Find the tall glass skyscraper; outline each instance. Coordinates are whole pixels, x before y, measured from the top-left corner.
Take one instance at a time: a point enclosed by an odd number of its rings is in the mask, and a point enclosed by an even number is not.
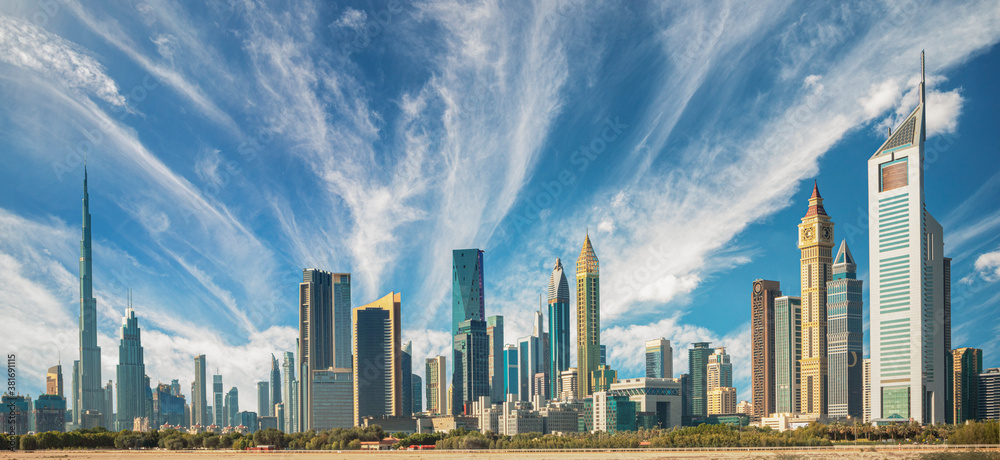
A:
[[[118,409],[115,430],[132,429],[134,425],[134,419],[148,416],[145,412],[145,372],[143,350],[141,343],[141,333],[134,310],[131,305],[131,295],[129,295],[129,305],[122,320],[119,349],[119,363],[116,368],[117,378],[117,405]]]
[[[863,310],[862,289],[863,281],[858,279],[856,275],[857,267],[846,241],[842,241],[832,267],[833,271],[833,279],[827,284],[828,296],[828,357],[830,378],[829,383],[829,416],[834,417],[844,417],[863,418]]]
[[[106,410],[104,402],[104,390],[101,385],[101,350],[97,343],[97,302],[93,295],[92,243],[91,236],[91,216],[89,212],[89,195],[87,185],[87,173],[85,164],[82,217],[82,237],[80,247],[80,315],[79,320],[80,334],[79,339],[80,353],[78,401],[73,404],[78,417],[76,421],[79,427],[89,428],[83,423],[82,416],[85,411],[102,412]],[[109,421],[112,414],[106,414]]]
[[[330,368],[351,369],[351,317],[350,273],[333,273],[315,269],[303,269],[303,281],[299,286],[299,346],[297,371],[299,376],[298,392],[299,396],[296,407],[290,410],[294,413],[298,425],[295,431],[304,431],[313,428],[312,419],[312,408],[315,406],[311,389],[313,378],[313,372]]]
[[[576,263],[577,295],[577,312],[576,319],[577,323],[578,373],[578,399],[585,399],[593,393],[591,373],[596,370],[600,364],[600,289],[599,261],[593,248],[588,233]]]
[[[295,377],[295,362],[294,353],[290,352],[284,352],[283,357],[282,369],[284,373],[283,389],[284,391],[284,400],[286,404],[286,409],[285,426],[281,429],[287,433],[293,433],[298,431],[298,412],[299,404],[297,392],[298,392],[298,383]]]
[[[489,352],[488,339],[486,333],[486,322],[473,319],[461,321],[458,331],[454,338],[453,400],[453,414],[459,414],[466,413],[465,406],[480,399],[478,397],[490,395],[488,374],[486,368]]]
[[[237,414],[239,412],[238,394],[238,390],[236,387],[232,387],[226,394],[224,403],[226,416],[224,421],[226,425],[224,426],[236,426],[234,424],[237,418]]]
[[[783,296],[774,299],[775,321],[775,413],[789,413],[800,412],[801,402],[801,397],[799,389],[800,375],[801,341],[801,301],[799,297]]]
[[[272,406],[270,402],[270,394],[269,383],[265,381],[258,381],[256,384],[257,388],[258,404],[258,408],[257,413],[258,417],[266,417],[272,415]]]
[[[548,294],[549,324],[549,339],[550,361],[549,365],[550,393],[550,399],[556,399],[562,390],[560,374],[570,368],[570,293],[567,280],[560,259],[556,258],[555,265],[550,276]]]
[[[400,408],[402,416],[408,416],[412,415],[413,400],[412,387],[412,341],[408,341],[402,347],[400,358],[401,358],[401,392],[402,396]]]
[[[872,418],[911,420],[926,424],[944,422],[946,418],[947,363],[945,345],[946,298],[943,245],[943,227],[926,211],[924,175],[929,170],[924,166],[925,118],[925,89],[922,54],[918,105],[868,161],[870,288],[871,365],[872,381]]]
[[[283,402],[282,385],[280,370],[280,367],[274,354],[271,354],[272,362],[270,373],[270,390],[271,394],[270,399],[270,404],[272,408],[275,405]]]
[[[500,403],[504,401],[503,358],[502,354],[504,343],[504,316],[496,315],[487,318],[487,335],[489,343],[489,364],[490,394],[492,403]]]
[[[219,427],[223,427],[225,423],[224,391],[222,375],[215,374],[217,375],[213,375],[213,400],[214,424]]]
[[[519,399],[520,380],[518,374],[519,358],[519,351],[517,346],[510,344],[504,346],[503,354],[504,366],[504,377],[505,399],[510,395],[515,395],[515,400]]]
[[[645,342],[646,374],[646,378],[672,378],[672,348],[669,340],[661,338]]]
[[[355,328],[353,353],[354,423],[359,426],[364,416],[396,416],[401,413],[402,393],[400,386],[402,381],[401,372],[401,343],[400,334],[401,294],[391,292],[384,297],[369,304],[354,308],[352,312],[353,323]]]
[[[483,251],[478,249],[453,250],[453,293],[452,336],[457,335],[460,322],[472,319],[485,321],[484,283],[483,266]]]
[[[211,425],[211,417],[207,409],[206,358],[205,354],[194,357],[195,371],[195,377],[192,386],[192,405],[191,409],[193,425],[199,425],[205,427]]]
[[[713,353],[709,342],[692,343],[692,347],[689,351],[689,374],[691,381],[691,395],[690,400],[691,414],[696,417],[701,416],[707,416],[708,363],[709,357]]]

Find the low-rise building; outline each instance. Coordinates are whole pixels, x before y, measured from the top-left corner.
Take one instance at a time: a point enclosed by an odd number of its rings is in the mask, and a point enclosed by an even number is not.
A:
[[[661,428],[668,428],[682,425],[683,406],[682,385],[680,379],[654,378],[636,378],[622,380],[610,385],[609,393],[620,396],[625,396],[637,404],[636,411],[643,412],[656,413],[656,425]]]

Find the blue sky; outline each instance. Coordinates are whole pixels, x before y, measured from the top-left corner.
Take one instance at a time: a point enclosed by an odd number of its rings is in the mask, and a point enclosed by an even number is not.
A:
[[[44,370],[61,356],[67,371],[78,354],[78,273],[83,157],[88,157],[104,379],[113,378],[126,289],[131,288],[143,335],[147,372],[153,381],[192,380],[194,355],[205,353],[209,364],[243,392],[243,407],[254,410],[253,380],[265,379],[271,353],[295,349],[297,287],[303,267],[352,272],[355,307],[394,291],[402,292],[405,340],[412,340],[416,363],[449,349],[451,249],[484,248],[487,313],[505,315],[508,342],[530,333],[530,318],[557,256],[563,259],[569,277],[588,228],[602,267],[602,338],[621,377],[642,375],[642,341],[663,336],[673,342],[675,373],[686,371],[688,343],[704,340],[730,349],[740,399],[749,399],[749,293],[754,278],[779,279],[786,294],[799,294],[796,228],[816,179],[839,239],[847,239],[867,285],[866,160],[883,142],[886,130],[916,106],[920,50],[926,50],[928,91],[927,207],[945,227],[945,245],[953,261],[953,345],[985,348],[984,366],[1000,366],[1000,158],[995,76],[1000,67],[1000,11],[993,2],[859,2],[833,6],[785,2],[661,3],[547,2],[293,2],[85,2],[44,0],[0,3],[0,220],[0,305],[5,349],[18,355],[21,389],[36,395],[44,386]]]

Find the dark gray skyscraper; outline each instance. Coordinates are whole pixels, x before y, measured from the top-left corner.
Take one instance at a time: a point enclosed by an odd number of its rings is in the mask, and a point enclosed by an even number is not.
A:
[[[550,386],[550,398],[555,400],[562,391],[560,374],[570,368],[570,293],[567,279],[564,273],[561,260],[557,258],[549,280],[548,302],[549,310],[549,343],[550,361],[549,366]]]
[[[258,404],[258,412],[257,410],[258,417],[264,417],[271,416],[272,410],[272,406],[270,402],[270,391],[268,382],[261,381],[257,382]]]
[[[207,426],[211,424],[210,416],[207,410],[206,355],[199,355],[194,358],[195,370],[195,378],[192,384],[192,405],[191,409],[193,425]]]
[[[86,411],[102,412],[106,410],[104,403],[104,390],[101,385],[101,352],[97,342],[97,321],[96,300],[93,296],[91,222],[91,216],[89,212],[89,196],[87,186],[87,173],[85,164],[84,192],[82,216],[82,238],[80,248],[80,293],[81,297],[79,322],[80,330],[79,342],[80,346],[79,386],[79,400],[74,404],[80,418],[75,421],[82,427],[82,414]],[[109,413],[106,420],[110,420]]]
[[[487,369],[487,363],[489,354],[486,330],[486,322],[478,320],[467,320],[462,322],[454,338],[453,355],[455,359],[453,376],[452,413],[457,414],[467,413],[465,405],[478,401],[478,397],[490,395],[489,381]]]
[[[352,310],[352,318],[355,328],[353,353],[354,423],[358,426],[364,416],[398,416],[402,410],[400,406],[402,397],[401,384],[401,352],[400,333],[401,295],[391,291],[388,295],[367,305],[357,307]]]
[[[402,416],[407,416],[412,415],[413,400],[412,385],[412,341],[408,341],[402,346],[401,355],[401,386],[402,400],[400,412]]]
[[[417,374],[411,374],[411,381],[412,409],[412,413],[416,414],[423,411],[422,396],[422,378]]]
[[[224,421],[227,426],[237,426],[233,423],[236,421],[239,410],[238,395],[238,391],[236,387],[232,387],[225,396],[225,408],[226,416]]]
[[[312,392],[313,372],[326,370],[330,368],[351,368],[351,313],[350,274],[342,273],[332,273],[316,269],[304,269],[303,280],[299,287],[299,343],[298,366],[299,378],[297,407],[290,411],[298,415],[296,432],[312,428]]]
[[[282,395],[282,386],[280,368],[277,360],[273,354],[271,354],[272,364],[270,374],[270,390],[271,394],[270,399],[270,404],[272,407],[275,405],[283,402]],[[283,429],[283,427],[279,427],[279,429]]]
[[[132,429],[134,425],[134,419],[152,415],[146,413],[146,389],[143,350],[141,343],[140,329],[133,309],[131,305],[131,295],[129,295],[129,304],[122,322],[119,350],[119,363],[117,367],[117,404],[118,408],[117,421],[114,430]]]

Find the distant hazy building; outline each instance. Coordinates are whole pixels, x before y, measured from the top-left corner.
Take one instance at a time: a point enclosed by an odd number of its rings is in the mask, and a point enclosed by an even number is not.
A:
[[[517,339],[519,356],[518,364],[520,388],[518,393],[521,401],[532,401],[535,395],[533,388],[534,375],[540,373],[547,373],[550,364],[545,358],[545,341],[543,328],[544,324],[541,311],[533,312],[533,330],[531,335]]]
[[[62,397],[66,397],[63,391],[63,374],[61,364],[49,368],[46,375],[46,394],[55,395]]]
[[[352,318],[355,329],[353,354],[354,406],[354,424],[359,426],[364,416],[396,416],[400,414],[402,401],[400,344],[401,294],[391,292],[385,296],[369,304],[353,308]]]
[[[269,383],[264,381],[256,382],[258,402],[258,412],[257,410],[258,417],[263,417],[270,416],[270,410],[271,406],[270,401],[270,394]]]
[[[504,358],[504,376],[505,400],[513,396],[515,400],[520,400],[520,378],[518,370],[519,368],[520,355],[518,347],[512,344],[508,344],[504,346],[503,354]]]
[[[400,374],[401,378],[400,386],[401,390],[401,395],[400,416],[408,416],[412,415],[413,400],[412,387],[412,341],[407,341],[402,347],[400,356],[401,368]]]
[[[269,384],[270,390],[270,403],[272,408],[277,404],[282,403],[283,401],[281,374],[280,366],[274,354],[271,354],[271,369],[269,374],[270,380]],[[272,415],[276,415],[272,410]]]
[[[969,420],[976,420],[980,417],[977,415],[979,404],[979,376],[982,372],[982,363],[983,353],[981,349],[971,348],[959,348],[951,352],[953,380],[951,403],[954,406],[950,408],[953,412],[952,418],[956,424],[962,424]]]
[[[222,427],[226,426],[226,416],[224,399],[225,397],[222,375],[213,375],[213,400],[214,424],[217,426]]]
[[[720,387],[732,387],[732,367],[730,355],[726,353],[725,347],[719,347],[708,357],[707,370],[707,391]]]
[[[560,377],[560,385],[561,391],[558,397],[561,400],[566,401],[575,400],[578,393],[578,376],[576,368],[570,368],[561,372]]]
[[[34,404],[34,417],[35,423],[34,430],[37,434],[52,431],[65,432],[66,400],[64,397],[54,394],[45,394],[38,397]],[[9,416],[9,406],[4,406],[3,417]]]
[[[422,378],[417,374],[413,373],[411,376],[411,390],[413,406],[412,407],[412,413],[417,414],[423,412],[423,400],[422,396],[423,392]]]
[[[354,415],[354,380],[355,376],[350,368],[332,368],[330,369],[313,371],[313,386],[314,396],[312,400],[313,406],[310,410],[313,415],[310,428],[319,432],[335,428],[348,428],[355,426]]]
[[[17,436],[25,435],[34,428],[31,423],[32,413],[32,405],[30,397],[18,395],[14,396],[4,393],[0,398],[0,405],[2,405],[2,416],[0,416],[0,431],[8,436],[12,435]],[[99,413],[95,413],[98,418]]]
[[[646,341],[645,346],[645,358],[646,378],[671,378],[673,373],[672,370],[672,348],[669,340],[662,338]]]
[[[153,399],[152,410],[146,415],[151,428],[158,428],[164,424],[169,424],[175,426],[180,426],[184,424],[185,406],[185,399],[181,396],[174,395],[169,385],[161,384],[152,392]]]
[[[129,294],[129,305],[126,309],[120,331],[119,362],[116,368],[117,378],[117,403],[118,409],[117,420],[113,427],[107,427],[115,430],[130,429],[133,425],[135,418],[146,417],[145,384],[145,371],[141,333],[134,310],[131,306],[131,294]]]
[[[259,430],[259,426],[257,420],[257,412],[242,411],[237,414],[237,418],[238,422],[235,426],[243,426],[247,429],[248,433],[253,433]]]
[[[441,415],[446,414],[447,388],[446,365],[446,357],[440,355],[433,358],[427,358],[425,365],[427,411],[433,415]]]
[[[690,404],[692,416],[707,416],[708,362],[709,357],[714,352],[709,346],[710,342],[698,342],[692,344],[692,348],[689,351],[689,374],[691,381],[691,393]]]
[[[207,408],[207,403],[206,358],[205,354],[194,357],[194,367],[195,377],[192,386],[192,405],[191,409],[192,415],[192,425],[208,426],[212,423]]]
[[[311,389],[313,371],[334,368],[348,368],[352,367],[351,356],[352,315],[351,310],[351,275],[347,273],[333,273],[317,269],[303,269],[303,282],[299,284],[299,332],[297,364],[298,386],[298,395],[296,407],[292,409],[297,426],[296,431],[303,431],[312,425],[309,408],[314,407]]]
[[[102,426],[106,428],[115,426],[114,399],[114,384],[112,380],[108,380],[104,388],[104,398],[103,396],[104,407],[102,421]],[[145,397],[145,390],[143,390],[141,394]]]
[[[238,390],[234,385],[226,394],[224,403],[226,415],[225,420],[225,426],[238,426],[237,419],[239,411],[239,403]]]
[[[617,373],[618,372],[603,364],[591,373],[591,386],[595,391],[606,391],[610,389],[611,385],[618,382]]]
[[[748,414],[757,418],[764,417],[776,412],[776,347],[775,342],[776,332],[775,299],[781,296],[780,285],[777,281],[758,279],[753,282],[751,301],[751,347],[752,411]]]
[[[487,317],[486,331],[488,339],[489,354],[488,363],[488,371],[489,377],[491,402],[496,403],[504,401],[503,357],[504,335],[504,320],[503,316],[497,315]]]
[[[776,395],[775,399],[776,413],[800,413],[800,393],[799,389],[800,375],[801,341],[801,301],[799,297],[783,296],[775,299],[775,347]]]
[[[588,398],[593,392],[591,374],[601,365],[600,358],[601,351],[600,334],[600,286],[599,261],[589,238],[589,233],[585,238],[581,252],[576,263],[577,314],[576,314],[578,374],[578,399]]]
[[[846,417],[863,418],[863,377],[862,362],[864,354],[863,343],[863,310],[862,289],[863,281],[856,277],[857,266],[845,239],[841,244],[832,266],[833,274],[832,280],[827,283],[828,335],[828,361],[829,369],[828,400],[828,412],[830,417],[839,418]]]
[[[286,408],[285,427],[281,429],[287,433],[297,432],[299,428],[298,421],[299,406],[298,393],[298,382],[296,377],[294,352],[284,352],[283,357],[282,369],[283,373],[283,397],[286,404]]]
[[[562,391],[560,374],[570,368],[570,353],[571,349],[570,334],[570,291],[560,258],[556,258],[555,265],[550,276],[548,290],[549,328],[548,332],[550,357],[549,374],[551,380],[550,399],[558,398]]]
[[[1000,420],[1000,368],[990,368],[978,376],[978,402],[977,415],[979,420]]]

